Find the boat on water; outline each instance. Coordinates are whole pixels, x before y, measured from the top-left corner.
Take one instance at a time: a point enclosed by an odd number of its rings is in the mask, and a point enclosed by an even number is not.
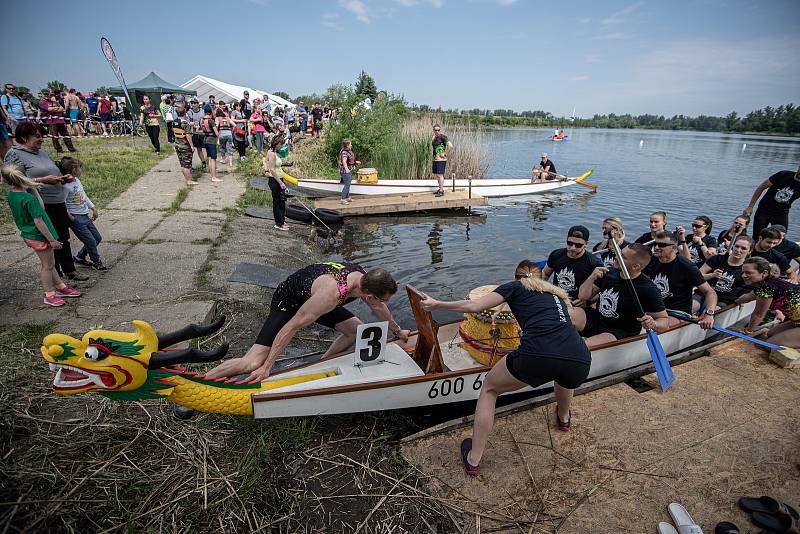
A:
[[[476,194],[487,198],[539,194],[554,191],[581,183],[578,177],[561,180],[554,180],[541,183],[532,183],[529,178],[505,178],[455,179],[455,189],[470,189]],[[384,179],[373,183],[358,183],[354,181],[350,186],[350,195],[383,195],[427,192],[434,193],[438,188],[438,183],[436,179],[406,180],[388,180]],[[296,187],[308,190],[334,195],[340,195],[344,185],[338,180],[322,179],[298,179]],[[453,180],[445,180],[445,191],[453,188]]]
[[[551,135],[550,140],[556,142],[564,141],[569,139],[569,136],[567,135],[559,137],[560,136],[552,136]]]
[[[158,336],[146,322],[134,321],[136,332],[89,331],[80,340],[61,334],[51,334],[44,339],[41,349],[42,356],[56,374],[53,383],[54,392],[64,394],[95,392],[118,401],[165,397],[173,403],[205,412],[245,415],[257,418],[278,418],[353,413],[425,407],[476,400],[490,366],[476,359],[461,338],[460,322],[438,325],[420,304],[423,295],[410,286],[406,286],[418,330],[407,342],[386,341],[388,328],[385,322],[360,325],[354,352],[334,355],[276,372],[260,383],[246,384],[230,379],[210,380],[175,365],[219,360],[228,349],[225,345],[211,351],[192,349],[170,351],[169,345],[213,332],[221,327],[222,319],[202,328],[194,325],[173,333]],[[590,379],[602,377],[647,363],[651,359],[646,336],[642,334],[593,348]],[[713,333],[691,323],[681,323],[658,336],[669,357],[703,342]],[[751,315],[755,302],[739,306],[733,304],[718,311],[715,322],[719,326],[728,327]],[[549,383],[536,388],[526,388],[515,393],[526,393],[530,396],[544,395],[553,384]],[[499,360],[492,355],[489,364]]]

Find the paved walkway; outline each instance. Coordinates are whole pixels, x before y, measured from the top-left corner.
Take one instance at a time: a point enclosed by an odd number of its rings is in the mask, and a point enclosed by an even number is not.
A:
[[[79,333],[98,325],[111,329],[127,328],[132,319],[147,320],[158,330],[168,330],[203,320],[214,308],[213,296],[198,290],[195,283],[198,272],[207,260],[213,241],[219,237],[226,219],[223,209],[233,207],[245,189],[244,182],[233,174],[220,173],[223,183],[212,184],[208,175],[203,175],[185,198],[176,212],[172,207],[185,185],[176,156],[170,156],[159,163],[104,209],[96,223],[104,239],[99,250],[110,271],[101,274],[78,265],[79,271],[92,277],[89,281],[76,283],[85,294],[60,308],[51,308],[41,302],[42,291],[38,279],[38,261],[32,251],[22,244],[13,225],[0,227],[0,326],[15,324],[38,323],[55,320],[60,331]],[[79,249],[80,242],[72,238],[73,254]]]

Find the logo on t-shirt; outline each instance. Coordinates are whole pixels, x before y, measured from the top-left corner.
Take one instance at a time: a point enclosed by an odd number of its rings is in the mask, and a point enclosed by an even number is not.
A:
[[[604,267],[608,268],[609,269],[613,268],[614,261],[614,257],[610,255],[606,256],[603,256],[602,259]]]
[[[619,300],[619,293],[612,288],[605,289],[599,293],[599,297],[598,310],[604,317],[615,318],[615,319],[619,318],[617,311]]]
[[[693,245],[689,245],[688,248],[690,256],[690,261],[693,263],[697,264],[700,258],[699,257],[699,252],[697,247]]]
[[[555,274],[558,286],[567,292],[572,291],[576,289],[575,279],[575,275],[573,271],[567,268],[562,269],[562,270]]]
[[[656,275],[653,281],[661,293],[662,299],[672,297],[672,293],[670,292],[669,281],[666,275],[662,273]]]
[[[786,187],[776,191],[774,198],[775,201],[781,203],[788,203],[793,195],[795,191],[790,187]]]
[[[732,289],[735,282],[735,277],[733,274],[725,272],[718,279],[714,287],[715,291],[724,292],[731,292]]]

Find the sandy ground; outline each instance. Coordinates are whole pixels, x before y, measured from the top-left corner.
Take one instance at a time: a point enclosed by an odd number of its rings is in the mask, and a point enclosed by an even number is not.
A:
[[[402,456],[430,478],[429,492],[462,507],[461,527],[465,533],[474,531],[594,533],[655,532],[658,521],[670,521],[666,506],[671,502],[681,502],[705,532],[713,532],[718,521],[733,521],[745,532],[761,532],[735,504],[741,495],[769,495],[798,506],[800,498],[800,370],[783,369],[768,361],[766,354],[743,341],[734,341],[713,349],[710,355],[675,368],[676,382],[665,395],[654,389],[640,394],[624,383],[578,397],[573,406],[573,430],[565,434],[553,428],[553,405],[518,413],[498,419],[478,477],[472,480],[463,473],[458,453],[459,442],[472,432],[466,427],[404,445]],[[655,376],[644,377],[655,384]]]

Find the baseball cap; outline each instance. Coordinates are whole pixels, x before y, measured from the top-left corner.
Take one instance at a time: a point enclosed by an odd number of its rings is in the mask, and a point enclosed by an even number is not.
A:
[[[541,158],[545,159],[548,158],[548,154],[546,153],[542,153],[541,156]]]
[[[580,225],[576,225],[571,227],[568,231],[568,237],[574,237],[582,239],[588,242],[590,234],[588,229],[584,226]]]
[[[778,224],[774,224],[776,225],[771,225],[770,228],[771,228],[778,231],[783,233],[787,233],[787,230],[785,226]]]

